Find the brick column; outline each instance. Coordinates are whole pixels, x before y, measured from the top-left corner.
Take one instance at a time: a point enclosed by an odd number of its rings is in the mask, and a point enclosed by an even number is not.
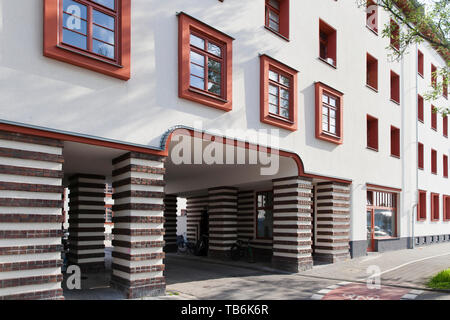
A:
[[[345,260],[350,258],[349,248],[350,230],[350,189],[349,185],[332,182],[317,183],[316,192],[316,210],[317,214],[316,225],[316,238],[314,259],[321,261],[333,263],[339,261]]]
[[[114,228],[112,271],[112,285],[124,291],[128,298],[137,298],[145,296],[153,296],[165,294],[165,279],[163,275],[164,266],[163,262],[164,254],[163,250],[164,222],[164,162],[165,158],[146,154],[131,152],[113,160],[113,170]]]
[[[188,241],[194,243],[198,240],[199,236],[199,231],[202,211],[207,210],[208,206],[208,195],[203,196],[191,197],[187,198],[187,203],[186,207],[187,213],[187,237]]]
[[[208,189],[209,199],[208,213],[209,219],[209,247],[208,256],[223,259],[228,259],[231,247],[237,240],[237,189],[232,187],[220,187],[216,188]]]
[[[165,244],[164,248],[164,252],[177,252],[177,246],[176,242],[177,232],[177,195],[166,195],[164,198],[164,220],[165,218],[164,227],[165,232],[164,239]]]
[[[300,177],[294,177],[282,179],[274,180],[274,200],[273,253],[272,262],[274,267],[291,272],[298,272],[312,268],[313,263],[311,253],[311,225],[312,203],[311,199],[312,195],[312,184],[310,180]]]
[[[69,252],[68,259],[70,264],[77,265],[85,272],[93,272],[101,270],[105,268],[105,247],[104,243],[105,239],[105,176],[86,174],[78,174],[69,177],[69,246]]]
[[[61,271],[61,252],[63,192],[62,182],[63,174],[62,170],[63,158],[62,153],[63,145],[62,141],[0,131],[0,300],[17,299],[63,299],[61,285],[62,278]]]

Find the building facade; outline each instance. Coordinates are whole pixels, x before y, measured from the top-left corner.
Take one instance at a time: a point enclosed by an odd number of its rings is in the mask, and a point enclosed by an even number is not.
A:
[[[432,71],[446,64],[442,56],[425,43],[410,48],[400,61],[390,60],[387,48],[396,42],[381,36],[381,30],[392,18],[382,9],[358,7],[355,1],[236,0],[169,0],[80,0],[0,1],[0,295],[2,299],[62,298],[61,249],[64,188],[70,188],[69,223],[71,250],[68,260],[86,270],[104,268],[105,183],[113,185],[112,283],[131,298],[165,293],[164,254],[176,249],[177,197],[187,198],[187,238],[194,242],[208,235],[208,256],[228,260],[230,247],[239,239],[250,242],[259,259],[269,259],[276,268],[297,272],[312,267],[315,260],[329,263],[364,256],[367,252],[393,250],[450,240],[450,204],[448,119],[432,113],[432,107],[449,107],[447,94],[432,102],[422,99],[434,81]]]

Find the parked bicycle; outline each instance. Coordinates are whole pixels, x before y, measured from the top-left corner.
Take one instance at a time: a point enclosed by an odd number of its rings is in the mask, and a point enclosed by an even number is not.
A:
[[[177,241],[178,253],[187,253],[194,254],[196,245],[194,243],[187,241],[186,240],[183,235],[179,235],[178,237],[177,235]]]
[[[244,257],[246,258],[248,263],[253,263],[255,262],[252,248],[250,245],[250,239],[246,239],[248,240],[244,246],[244,241],[240,240],[239,240],[234,244],[232,246],[230,250],[230,255],[232,260],[237,261]]]

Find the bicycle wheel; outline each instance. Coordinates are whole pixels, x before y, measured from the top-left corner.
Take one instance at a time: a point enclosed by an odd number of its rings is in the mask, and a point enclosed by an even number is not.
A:
[[[240,259],[241,255],[241,251],[239,246],[237,244],[233,244],[230,250],[230,255],[232,260],[236,261]]]

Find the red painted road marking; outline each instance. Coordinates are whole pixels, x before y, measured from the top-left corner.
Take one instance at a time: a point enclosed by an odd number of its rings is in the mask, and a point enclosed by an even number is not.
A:
[[[409,289],[397,288],[393,287],[381,286],[380,289],[369,289],[366,284],[358,284],[355,283],[347,285],[338,287],[325,294],[322,300],[399,300],[410,291]]]

